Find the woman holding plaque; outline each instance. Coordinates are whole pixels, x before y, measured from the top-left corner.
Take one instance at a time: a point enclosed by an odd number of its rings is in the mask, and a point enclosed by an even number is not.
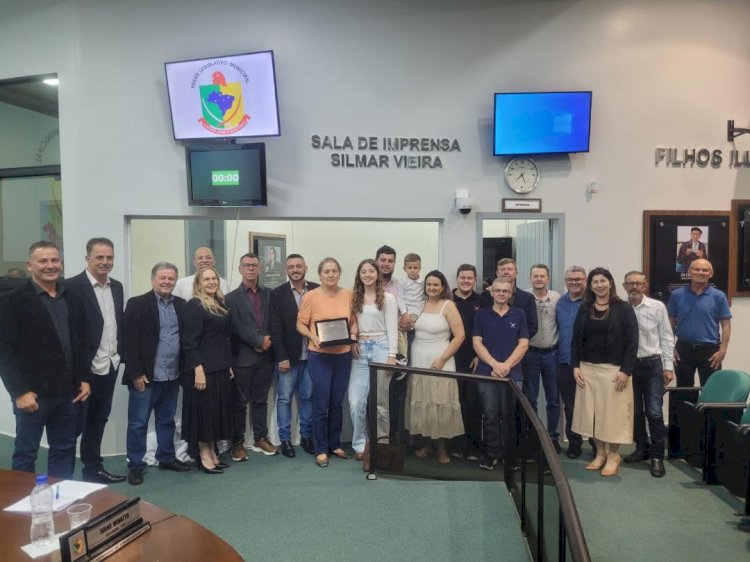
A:
[[[639,329],[633,306],[627,301],[622,301],[617,295],[613,277],[607,269],[599,267],[590,271],[582,303],[574,323],[571,351],[573,374],[577,384],[572,425],[572,430],[585,437],[592,437],[597,448],[595,459],[585,467],[589,470],[601,470],[602,476],[613,476],[617,474],[621,460],[618,450],[621,444],[633,443],[633,394],[631,377],[636,361],[639,339]]]
[[[338,286],[342,269],[336,259],[328,257],[319,263],[318,269],[321,285],[304,295],[300,305],[297,323],[297,331],[308,340],[308,363],[313,386],[313,436],[316,464],[321,467],[327,467],[330,453],[342,459],[350,458],[341,447],[340,438],[343,417],[342,404],[349,381],[352,361],[351,342],[357,340],[358,328],[356,317],[351,311],[352,291]]]
[[[436,370],[455,371],[454,355],[465,338],[463,323],[450,291],[446,278],[441,272],[434,270],[426,275],[424,285],[426,300],[423,310],[415,324],[415,335],[411,352],[411,366]],[[437,445],[436,457],[439,463],[446,464],[450,462],[445,439],[464,434],[457,382],[455,379],[422,375],[411,375],[407,395],[406,427],[412,435],[421,435],[436,441]],[[417,457],[424,458],[433,452],[432,443],[430,443],[415,452]]]
[[[210,474],[220,474],[226,466],[217,457],[214,445],[216,441],[232,438],[231,381],[233,374],[231,368],[231,316],[224,302],[220,287],[219,273],[212,267],[208,267],[195,274],[193,286],[194,297],[184,307],[181,341],[184,355],[182,437],[193,446],[197,443],[200,454],[199,465],[204,472]]]
[[[398,306],[394,296],[384,291],[382,279],[375,260],[365,259],[358,266],[354,286],[351,310],[356,316],[359,329],[358,341],[352,345],[353,360],[348,390],[348,397],[353,427],[352,446],[355,452],[357,460],[363,460],[367,435],[366,411],[370,385],[369,361],[395,365],[398,343]],[[389,394],[390,374],[380,371],[378,375],[377,437],[388,437],[390,429],[389,410]]]

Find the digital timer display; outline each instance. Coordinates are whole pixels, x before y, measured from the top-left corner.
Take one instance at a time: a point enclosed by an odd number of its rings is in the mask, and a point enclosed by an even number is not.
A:
[[[240,186],[240,175],[239,170],[211,170],[211,182],[212,186],[222,187],[227,186]]]

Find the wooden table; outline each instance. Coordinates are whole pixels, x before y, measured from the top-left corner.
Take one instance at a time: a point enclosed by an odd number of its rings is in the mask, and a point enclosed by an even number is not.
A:
[[[185,517],[177,515],[150,503],[140,501],[141,516],[153,526],[150,530],[107,559],[113,561],[180,561],[218,561],[222,562],[243,561],[242,557],[227,543],[210,531]],[[0,561],[5,562],[21,561],[28,562],[32,559],[23,552],[20,547],[29,543],[30,514],[0,511]],[[35,483],[35,474],[0,469],[0,510],[29,495]],[[92,518],[129,498],[105,488],[89,495],[81,501],[92,504]],[[54,514],[56,532],[63,532],[70,526],[64,509]],[[58,562],[61,554],[57,551],[45,556],[33,559],[40,562]],[[57,479],[50,479],[53,484]]]

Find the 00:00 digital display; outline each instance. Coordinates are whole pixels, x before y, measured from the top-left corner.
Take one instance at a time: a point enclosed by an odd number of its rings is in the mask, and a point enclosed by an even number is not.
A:
[[[216,170],[211,172],[211,180],[212,186],[238,186],[240,181],[239,176],[239,170]]]

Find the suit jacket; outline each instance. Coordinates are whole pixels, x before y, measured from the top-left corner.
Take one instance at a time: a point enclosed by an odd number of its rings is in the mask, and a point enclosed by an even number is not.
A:
[[[533,294],[516,287],[515,292],[509,303],[511,306],[523,309],[526,314],[528,330],[530,339],[535,335],[538,330],[538,319],[535,299]],[[482,291],[481,297],[483,306],[487,307],[491,307],[494,301],[489,291]]]
[[[64,373],[65,357],[63,348],[48,311],[29,280],[26,284],[4,295],[0,301],[0,375],[10,395],[14,399],[30,391],[40,394],[60,394],[80,387],[80,383],[89,371],[84,359],[84,349],[80,336],[83,330],[82,303],[73,292],[64,289],[62,296],[67,303],[72,354],[72,373]]]
[[[213,314],[204,309],[200,301],[195,298],[187,302],[183,308],[182,317],[183,321],[181,339],[183,355],[183,372],[191,372],[199,365],[203,365],[204,372],[208,373],[227,370],[231,365],[231,315],[221,316]]]
[[[232,366],[249,367],[257,363],[261,354],[255,351],[255,347],[260,346],[263,342],[264,336],[270,335],[269,325],[270,321],[270,299],[271,291],[268,287],[259,286],[261,300],[262,318],[260,324],[250,303],[244,285],[240,283],[240,286],[226,295],[226,303],[232,314]],[[264,353],[273,353],[270,349]]]
[[[620,367],[620,371],[628,375],[632,375],[635,366],[638,349],[639,333],[637,319],[633,308],[628,301],[617,301],[610,304],[609,327],[607,337],[607,352],[613,357],[613,363]],[[575,368],[580,366],[584,343],[584,326],[586,319],[590,314],[591,308],[581,305],[575,319],[573,333],[573,337],[571,349],[571,366]]]
[[[103,331],[104,321],[94,290],[85,271],[64,281],[65,288],[77,294],[82,301],[85,319],[85,329],[83,335],[83,340],[85,348],[85,360],[88,370],[90,371],[93,360],[100,345]],[[110,278],[111,288],[115,309],[115,315],[118,335],[117,352],[124,363],[123,339],[123,321],[124,293],[122,283]]]
[[[127,384],[144,374],[149,381],[153,380],[154,367],[160,336],[160,319],[157,296],[153,290],[148,293],[129,299],[124,314],[124,350],[125,366],[122,383]],[[172,301],[177,317],[180,334],[183,330],[182,319],[185,301],[179,297],[174,296]]]
[[[271,291],[270,304],[271,308],[270,329],[275,359],[277,363],[288,360],[292,366],[297,364],[301,355],[303,338],[296,328],[298,306],[294,296],[292,287],[289,282],[285,282]],[[307,282],[308,291],[318,287],[318,283]]]

